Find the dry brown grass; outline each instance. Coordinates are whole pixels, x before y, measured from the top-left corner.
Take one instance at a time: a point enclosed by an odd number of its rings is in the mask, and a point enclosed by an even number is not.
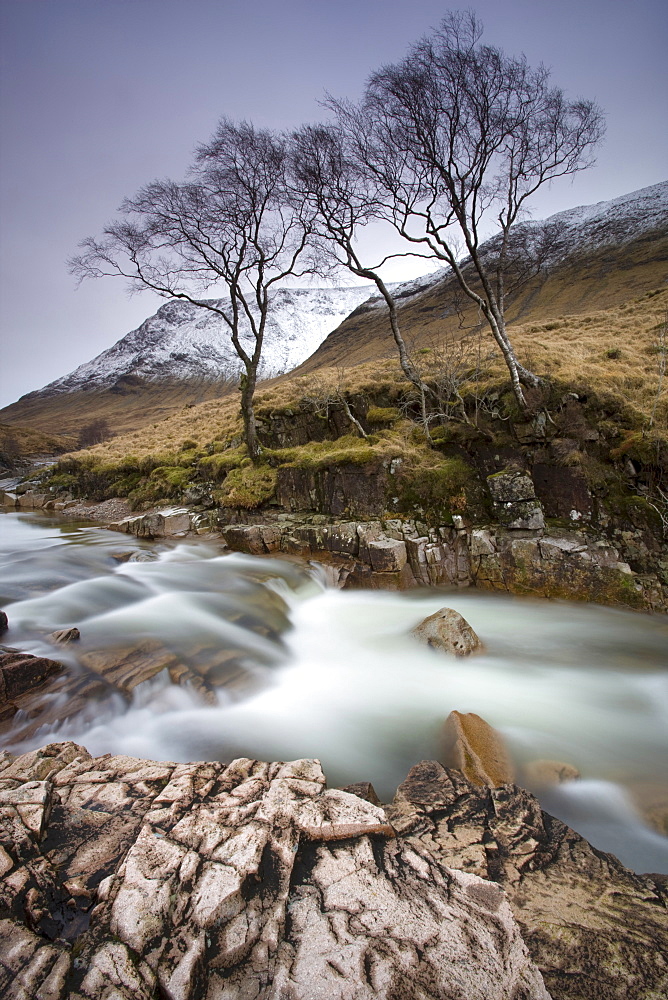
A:
[[[119,435],[102,443],[76,453],[78,457],[90,455],[100,459],[112,461],[122,459],[129,455],[141,458],[149,455],[177,453],[186,441],[193,441],[195,447],[200,449],[210,442],[228,442],[240,435],[242,431],[238,400],[234,397],[224,400],[215,400],[183,408],[159,421],[126,434]]]
[[[560,316],[543,324],[529,323],[514,326],[511,331],[513,342],[522,361],[534,371],[561,381],[588,387],[596,392],[613,394],[623,401],[632,404],[648,421],[656,402],[655,425],[664,429],[668,427],[668,385],[660,385],[660,352],[659,337],[668,317],[668,288],[663,287],[615,307],[585,314]]]
[[[124,433],[152,424],[186,405],[196,405],[211,399],[218,399],[229,391],[229,383],[224,380],[217,382],[198,380],[151,382],[139,380],[126,390],[96,389],[43,397],[28,396],[0,410],[0,417],[12,425],[27,425],[47,433],[56,426],[61,433],[75,437],[84,426],[95,420],[105,420],[114,433]]]
[[[611,308],[578,315],[561,315],[542,323],[529,322],[513,326],[510,332],[520,358],[532,371],[567,384],[618,398],[620,406],[629,403],[649,421],[659,391],[659,367],[658,338],[668,310],[668,289],[662,288]],[[213,400],[180,409],[162,420],[78,453],[112,461],[131,455],[139,457],[179,451],[185,441],[191,440],[199,450],[212,443],[222,446],[239,440],[242,430],[237,394],[221,400]],[[285,412],[299,407],[300,401],[312,394],[315,381],[335,391],[343,383],[348,394],[367,394],[393,401],[407,388],[396,360],[392,358],[372,361],[346,368],[337,366],[289,375],[261,384],[255,399],[259,416]],[[480,336],[480,372],[471,375],[469,390],[481,393],[508,380],[501,357],[482,331]],[[654,424],[658,428],[668,429],[668,380],[664,380],[656,407]],[[442,359],[435,350],[419,355],[425,377],[436,374]]]
[[[11,459],[26,456],[62,452],[74,446],[75,439],[63,435],[49,434],[33,428],[4,423],[0,423],[0,452],[5,454]]]

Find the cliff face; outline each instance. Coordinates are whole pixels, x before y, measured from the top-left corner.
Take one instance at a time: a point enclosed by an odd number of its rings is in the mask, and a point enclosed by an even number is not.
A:
[[[533,797],[511,785],[481,790],[437,764],[425,762],[412,770],[390,807],[382,808],[347,791],[328,790],[318,761],[267,764],[249,760],[179,765],[115,757],[93,758],[72,743],[53,745],[18,758],[5,753],[0,760],[2,987],[7,998],[126,997],[222,998],[363,1000],[426,997],[470,1000],[561,1000],[599,996],[608,1000],[658,997],[668,988],[661,950],[668,942],[665,892],[653,879],[631,873],[539,809]]]

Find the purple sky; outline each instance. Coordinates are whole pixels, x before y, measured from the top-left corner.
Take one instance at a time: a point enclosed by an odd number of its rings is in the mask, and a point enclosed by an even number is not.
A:
[[[62,375],[114,343],[154,311],[161,301],[149,293],[129,298],[121,280],[90,281],[77,290],[64,264],[84,236],[98,234],[125,196],[156,176],[183,177],[195,144],[208,138],[221,114],[283,129],[323,117],[317,102],[325,92],[356,98],[370,70],[401,57],[409,44],[438,23],[448,6],[433,0],[328,0],[253,0],[252,4],[225,0],[0,0],[1,24],[1,308],[0,406]],[[605,200],[666,179],[668,163],[665,99],[668,92],[665,55],[668,15],[666,0],[480,0],[470,5],[485,23],[485,41],[552,67],[553,81],[573,96],[593,97],[607,110],[608,134],[596,167],[571,181],[560,182],[533,203],[536,218],[576,205]]]

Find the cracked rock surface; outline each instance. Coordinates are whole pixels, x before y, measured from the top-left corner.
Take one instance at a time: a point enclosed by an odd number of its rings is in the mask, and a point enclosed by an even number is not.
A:
[[[613,856],[599,851],[559,820],[542,811],[534,796],[511,783],[497,788],[475,787],[457,770],[444,769],[439,763],[424,761],[413,768],[386,811],[400,841],[423,850],[443,864],[490,879],[504,888],[531,954],[554,1000],[661,1000],[668,996],[668,895],[664,878],[633,874]]]
[[[0,994],[12,1000],[77,998],[201,1000],[403,1000],[550,1000],[540,974],[533,964],[502,888],[470,871],[453,871],[421,836],[397,837],[383,809],[346,791],[327,790],[319,762],[264,763],[243,758],[228,764],[150,762],[123,756],[94,758],[76,744],[63,742],[19,757],[0,754]]]

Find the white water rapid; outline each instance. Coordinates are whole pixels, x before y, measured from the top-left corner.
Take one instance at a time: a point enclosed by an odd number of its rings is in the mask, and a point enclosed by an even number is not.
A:
[[[385,802],[416,761],[439,757],[442,726],[451,709],[479,714],[504,734],[518,769],[541,758],[575,765],[583,779],[547,790],[531,786],[545,807],[602,849],[639,871],[668,872],[668,841],[643,822],[640,809],[665,809],[668,798],[668,619],[590,605],[510,598],[471,591],[423,590],[401,593],[332,590],[325,587],[317,570],[291,561],[227,554],[208,544],[150,545],[97,528],[69,524],[45,515],[8,512],[0,516],[0,606],[7,612],[11,629],[0,640],[7,645],[66,660],[69,672],[85,672],[80,659],[87,652],[154,639],[186,662],[199,664],[227,649],[234,666],[218,670],[215,704],[206,704],[196,690],[172,684],[166,671],[135,688],[129,700],[112,691],[69,718],[65,701],[59,707],[59,718],[22,740],[20,730],[25,721],[20,712],[2,742],[15,752],[68,738],[95,754],[114,753],[179,761],[252,757],[271,760],[318,756],[332,786],[370,779]],[[460,661],[421,646],[407,634],[413,625],[446,604],[466,617],[486,645],[486,653]],[[44,638],[50,631],[75,625],[82,631],[82,642],[55,649]],[[141,554],[123,562],[130,550]]]

